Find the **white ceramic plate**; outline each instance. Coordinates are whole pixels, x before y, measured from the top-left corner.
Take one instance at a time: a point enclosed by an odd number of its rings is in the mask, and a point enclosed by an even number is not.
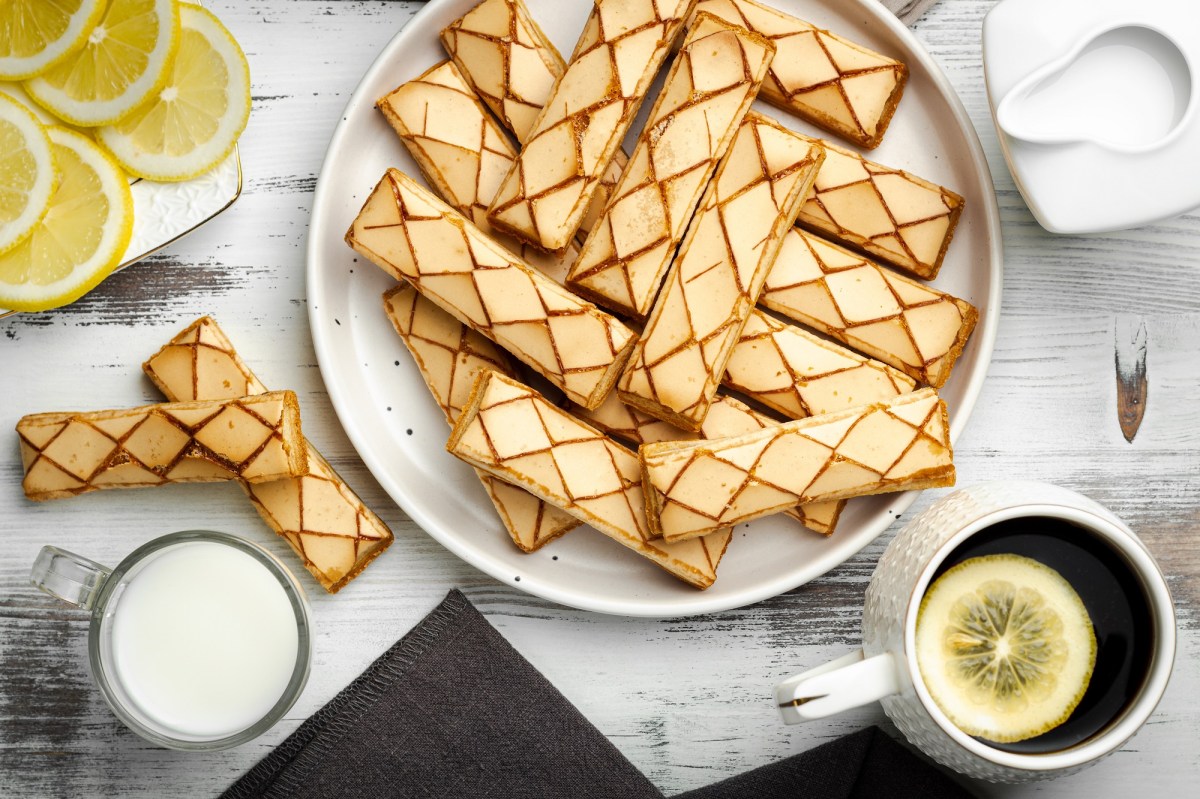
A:
[[[458,556],[498,579],[562,604],[608,613],[661,617],[704,613],[746,605],[794,589],[845,561],[876,537],[916,498],[914,493],[851,501],[834,536],[825,538],[806,531],[786,517],[771,517],[738,528],[711,589],[696,591],[590,528],[580,528],[534,554],[523,554],[511,544],[473,472],[443,450],[449,430],[410,357],[382,311],[381,295],[394,281],[350,250],[342,237],[370,191],[389,165],[419,177],[418,169],[373,104],[377,98],[444,58],[437,34],[478,0],[433,0],[387,46],[358,85],[333,136],[317,185],[308,245],[308,287],[310,322],[321,370],[336,411],[359,454],[390,496],[428,533]],[[967,116],[944,76],[909,31],[874,0],[769,0],[778,7],[905,60],[912,72],[906,92],[884,141],[871,157],[951,187],[966,197],[966,208],[936,286],[977,304],[983,318],[943,395],[950,406],[952,436],[962,431],[986,373],[999,315],[1002,257],[998,214],[985,157]],[[569,53],[592,5],[584,0],[526,0],[532,14],[563,53]],[[778,110],[761,109],[808,133],[816,132]]]

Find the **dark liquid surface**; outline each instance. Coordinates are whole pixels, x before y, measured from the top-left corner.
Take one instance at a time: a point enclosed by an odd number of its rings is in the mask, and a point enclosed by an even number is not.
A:
[[[1097,640],[1097,659],[1085,696],[1067,721],[1042,735],[1021,742],[1001,744],[980,739],[983,743],[1001,750],[1025,754],[1060,751],[1090,738],[1116,719],[1137,695],[1148,673],[1153,645],[1153,626],[1143,586],[1124,558],[1091,532],[1058,518],[1027,517],[1000,522],[972,536],[948,556],[934,575],[934,579],[958,563],[974,557],[1008,553],[1032,558],[1058,571],[1078,593],[1089,613]]]

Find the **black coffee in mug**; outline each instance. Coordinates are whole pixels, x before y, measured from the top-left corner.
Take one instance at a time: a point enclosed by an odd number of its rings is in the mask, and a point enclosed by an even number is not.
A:
[[[930,584],[950,568],[971,558],[1008,553],[1033,559],[1059,572],[1080,597],[1091,619],[1097,646],[1095,665],[1085,695],[1066,721],[1041,735],[1014,743],[981,742],[997,749],[1026,755],[1060,751],[1087,740],[1115,722],[1138,695],[1147,678],[1154,648],[1154,629],[1146,592],[1135,571],[1120,553],[1093,532],[1060,518],[1034,516],[1005,520],[982,530],[968,538],[941,563]]]

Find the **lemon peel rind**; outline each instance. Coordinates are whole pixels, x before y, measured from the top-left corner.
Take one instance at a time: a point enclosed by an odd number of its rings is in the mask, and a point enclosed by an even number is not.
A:
[[[60,125],[68,124],[59,120],[32,99],[24,89],[22,83],[18,82],[0,81],[0,93],[22,106],[33,114],[43,126]]]
[[[220,52],[224,48],[225,63],[234,68],[230,75],[230,94],[246,100],[240,104],[244,109],[235,117],[222,118],[218,131],[210,141],[220,142],[220,147],[210,149],[204,156],[200,166],[182,166],[184,158],[139,152],[129,137],[117,130],[119,125],[102,127],[97,130],[97,139],[125,171],[134,176],[158,182],[179,182],[193,179],[214,169],[232,153],[248,123],[251,109],[250,96],[250,74],[248,62],[236,39],[214,14],[204,8],[185,3],[181,7],[181,18],[191,16],[193,21],[204,19],[204,24],[212,26],[206,31],[201,31],[212,46]],[[131,116],[150,106],[148,102],[132,112]],[[193,25],[192,29],[201,30]]]
[[[0,57],[0,81],[22,81],[36,76],[57,66],[82,49],[87,39],[104,14],[107,4],[105,0],[83,0],[79,10],[73,15],[67,30],[63,36],[53,42],[51,46],[58,45],[58,50],[51,57],[32,66],[17,70],[11,69],[10,62],[28,61],[35,57]],[[47,47],[38,56],[42,58],[51,47]],[[80,12],[87,8],[86,14]]]
[[[930,696],[949,720],[965,734],[999,744],[1017,743],[1048,732],[1066,721],[1076,709],[1086,693],[1094,670],[1097,648],[1095,632],[1085,605],[1073,587],[1056,570],[1032,558],[1011,554],[998,554],[972,558],[947,570],[929,587],[919,606],[916,641],[918,666]],[[940,625],[923,636],[921,622],[932,603],[944,604],[947,612],[963,597],[973,593],[992,579],[1004,580],[1028,588],[1028,583],[1020,583],[1021,577],[1003,576],[994,578],[974,577],[976,587],[955,590],[947,577],[961,577],[964,571],[981,561],[988,561],[987,567],[1002,565],[1008,569],[1026,568],[1025,580],[1032,573],[1040,576],[1039,591],[1066,626],[1074,619],[1079,622],[1077,632],[1087,637],[1086,662],[1067,664],[1082,674],[1074,694],[1055,697],[1055,706],[1061,705],[1061,711],[1054,715],[1045,712],[1039,716],[1027,709],[1009,717],[994,709],[976,710],[976,719],[967,718],[964,709],[971,709],[963,687],[928,667],[929,659],[921,656],[922,651],[941,639],[945,628]],[[1005,730],[997,726],[1006,720],[1019,719],[1021,714],[1036,718],[1021,727],[1011,724]],[[937,597],[939,587],[944,593],[955,592],[949,599]],[[934,659],[940,666],[947,663],[940,656]],[[1044,597],[1047,591],[1055,593],[1053,597]]]
[[[89,128],[115,124],[163,89],[170,73],[170,68],[181,39],[180,10],[181,3],[176,0],[162,0],[170,9],[169,37],[160,60],[160,67],[152,82],[135,94],[127,90],[127,94],[134,94],[133,98],[121,97],[103,101],[80,101],[67,97],[64,92],[48,82],[44,73],[24,82],[24,88],[32,99],[59,119],[79,127]],[[87,108],[95,112],[88,116],[82,116],[67,109],[68,104],[79,104],[79,108]],[[136,86],[148,73],[144,73],[131,86]],[[150,57],[159,52],[161,40]],[[67,63],[65,58],[58,66]]]
[[[57,181],[57,167],[51,142],[45,128],[35,115],[20,103],[0,93],[0,117],[20,127],[24,125],[28,133],[39,132],[40,136],[26,136],[26,142],[37,150],[30,150],[39,164],[38,180],[31,192],[44,195],[41,203],[30,203],[25,212],[9,223],[0,226],[0,256],[16,248],[28,237],[48,212]]]
[[[94,157],[104,164],[105,168],[96,170],[107,194],[118,201],[112,204],[114,211],[121,214],[117,224],[110,227],[92,259],[99,263],[87,267],[87,275],[74,283],[70,278],[83,268],[78,264],[71,275],[53,284],[39,286],[38,298],[29,298],[30,292],[23,287],[0,282],[0,307],[15,311],[32,312],[51,310],[73,303],[92,290],[119,266],[132,237],[134,211],[132,194],[124,174],[108,154],[87,136],[62,126],[53,126],[46,130],[53,144],[71,148]],[[47,302],[43,299],[47,295],[52,295],[54,300]],[[61,290],[53,287],[59,284],[65,284]],[[81,155],[81,160],[88,161],[86,156]]]

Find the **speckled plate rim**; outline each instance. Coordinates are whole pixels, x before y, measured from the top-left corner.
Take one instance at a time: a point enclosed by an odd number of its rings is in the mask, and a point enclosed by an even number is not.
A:
[[[408,48],[427,26],[436,30],[473,5],[472,0],[434,0],[416,13],[385,47],[357,85],[332,136],[315,190],[307,250],[307,279],[310,327],[320,370],[339,420],[363,461],[392,499],[428,534],[460,558],[505,583],[529,593],[571,607],[617,615],[663,618],[704,614],[745,606],[795,589],[848,560],[876,538],[917,499],[918,491],[872,498],[874,514],[855,529],[835,532],[819,555],[773,577],[728,592],[696,591],[683,585],[654,598],[622,596],[556,574],[539,555],[553,549],[560,541],[523,558],[526,565],[515,578],[511,558],[490,553],[462,531],[452,529],[438,518],[437,497],[427,493],[435,476],[420,473],[398,474],[386,462],[385,417],[365,406],[366,369],[348,364],[359,356],[357,335],[330,313],[325,301],[340,297],[332,292],[337,283],[333,265],[325,263],[325,248],[340,241],[353,216],[338,212],[348,193],[360,205],[371,186],[345,186],[340,163],[363,125],[376,127],[374,101],[391,87],[434,63],[421,61],[398,69],[406,60]],[[958,397],[951,408],[951,439],[957,441],[975,404],[988,370],[999,321],[1003,258],[999,214],[988,164],[970,118],[945,75],[911,32],[883,6],[871,0],[767,0],[773,5],[803,16],[804,9],[837,4],[842,15],[848,9],[895,39],[911,71],[918,64],[954,120],[963,140],[960,155],[968,158],[980,194],[967,212],[986,238],[986,263],[970,264],[973,269],[986,269],[986,298],[972,298],[981,308],[981,319],[963,359],[974,358],[969,374],[960,369],[951,382],[958,382]],[[358,261],[368,271],[375,267]]]

